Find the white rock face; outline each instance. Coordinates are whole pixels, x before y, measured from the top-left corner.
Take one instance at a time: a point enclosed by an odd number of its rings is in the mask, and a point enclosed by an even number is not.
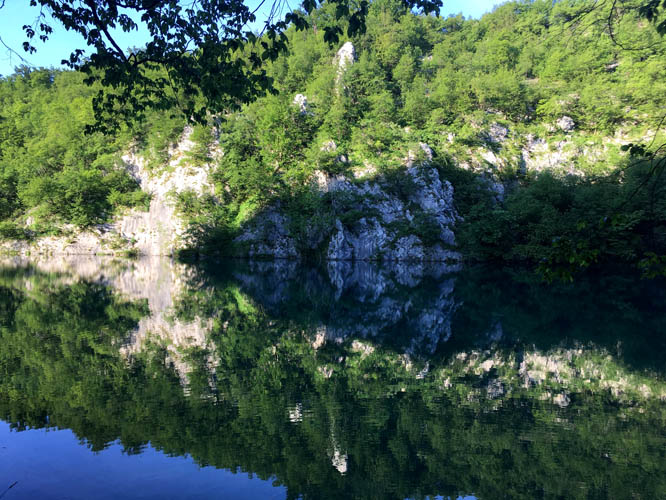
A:
[[[326,228],[327,234],[315,230],[300,243],[310,249],[320,248],[322,243],[326,243],[326,258],[332,260],[430,261],[448,262],[454,266],[458,266],[461,256],[453,250],[455,246],[455,237],[452,229],[459,218],[453,203],[453,186],[447,181],[442,181],[437,170],[431,163],[433,153],[428,145],[421,143],[420,161],[416,155],[406,158],[407,167],[404,173],[414,187],[407,200],[387,191],[382,185],[382,176],[363,182],[352,182],[343,175],[329,175],[321,171],[314,172],[311,182],[321,193],[332,193],[333,213],[338,216],[332,228]],[[249,246],[248,252],[241,252],[252,257],[299,258],[299,247],[290,232],[290,220],[281,211],[279,206],[273,206],[252,219],[234,243]],[[418,234],[422,230],[430,240],[426,245]],[[359,215],[358,219],[341,217],[350,212]],[[348,201],[338,207],[340,199]],[[417,220],[411,210],[416,210]],[[432,242],[433,234],[438,241]]]
[[[366,357],[373,353],[375,349],[371,344],[359,341],[360,340],[352,340],[351,351],[353,352],[360,353],[362,358]]]
[[[573,166],[572,161],[573,153],[565,151],[567,143],[559,143],[555,149],[551,150],[547,141],[541,138],[536,138],[529,133],[526,138],[527,142],[521,153],[521,159],[525,170],[538,172],[544,170],[554,168],[565,169],[569,169]]]
[[[487,135],[487,139],[491,142],[497,144],[501,144],[507,139],[509,132],[508,128],[497,123],[494,123],[490,125]]]
[[[386,260],[404,261],[411,260],[421,261],[425,259],[425,254],[422,242],[417,236],[412,235],[402,237],[395,242],[395,247],[388,254]]]
[[[323,143],[320,149],[321,151],[328,152],[333,152],[337,151],[337,144],[332,140],[328,140]]]
[[[322,171],[317,170],[313,173],[312,180],[315,185],[320,191],[325,193],[342,189],[349,184],[347,179],[342,175],[329,175]]]
[[[301,114],[306,114],[310,113],[308,104],[308,100],[306,96],[305,95],[298,93],[300,94],[296,94],[293,100],[293,104],[298,107]]]
[[[489,164],[497,167],[502,166],[503,162],[493,151],[489,150],[481,150],[480,157]]]
[[[483,176],[487,189],[494,195],[495,201],[500,203],[504,201],[506,188],[504,184],[501,181],[494,177],[489,175],[489,176]]]
[[[284,259],[295,259],[299,258],[294,239],[290,235],[288,218],[280,212],[279,206],[272,206],[257,216],[247,225],[244,232],[233,241],[237,244],[244,244],[248,246],[247,257],[268,257]]]
[[[104,233],[99,230],[92,230],[79,233],[75,233],[75,228],[71,228],[72,234],[70,235],[57,237],[51,236],[42,237],[35,241],[4,241],[0,242],[0,253],[6,252],[13,254],[25,255],[30,254],[85,255],[109,253],[114,253],[107,249],[103,242]]]
[[[340,220],[336,220],[336,230],[329,244],[327,256],[329,260],[351,260],[355,257],[354,249],[347,233]]]
[[[413,234],[399,236],[391,226],[397,223],[410,227],[414,219],[410,211],[398,197],[388,194],[376,183],[365,182],[361,186],[339,180],[329,186],[333,185],[336,190],[345,191],[360,201],[357,210],[378,215],[363,217],[345,227],[340,220],[336,221],[335,230],[328,247],[327,257],[332,260],[441,261],[459,261],[460,255],[444,247],[455,245],[455,237],[452,228],[458,217],[453,205],[453,188],[448,181],[441,182],[437,170],[428,164],[410,167],[406,172],[411,178],[416,188],[409,201],[415,205],[439,227],[441,244],[426,247],[417,235]]]
[[[427,144],[421,143],[420,148],[425,158],[416,166],[417,156],[411,153],[406,160],[407,168],[406,173],[411,179],[416,188],[409,198],[410,202],[419,207],[422,212],[433,220],[439,228],[441,243],[426,248],[417,235],[398,236],[392,228],[391,224],[400,223],[410,226],[415,218],[403,201],[393,195],[386,193],[378,183],[367,181],[361,185],[352,183],[339,176],[326,182],[320,179],[317,184],[325,187],[326,192],[335,191],[343,191],[360,200],[358,210],[369,214],[375,212],[376,216],[363,217],[349,227],[345,227],[340,220],[336,221],[335,229],[328,248],[327,257],[332,260],[441,261],[456,261],[460,258],[458,254],[444,248],[455,245],[455,237],[452,229],[458,217],[453,204],[453,188],[448,181],[442,182],[436,169],[430,165],[433,155],[431,148]]]
[[[140,183],[142,190],[152,195],[149,212],[134,210],[114,223],[114,229],[124,239],[133,243],[133,248],[143,255],[170,255],[182,245],[182,237],[186,228],[176,213],[174,194],[186,191],[192,191],[198,195],[207,194],[214,194],[214,188],[209,179],[209,170],[205,167],[194,167],[180,164],[180,156],[192,147],[186,131],[185,140],[178,146],[176,159],[171,161],[168,168],[157,174],[153,174],[145,168],[143,159],[134,155],[125,155],[123,159],[134,177]]]
[[[338,71],[343,72],[349,65],[353,64],[356,58],[356,53],[354,45],[350,42],[346,42],[338,51],[335,59],[338,66]]]
[[[553,399],[554,403],[562,408],[569,406],[570,402],[570,397],[565,393],[561,393],[563,394],[557,394]]]
[[[140,185],[142,190],[152,195],[149,211],[133,208],[111,222],[80,233],[74,226],[70,227],[71,235],[55,237],[46,237],[30,242],[21,241],[0,243],[0,249],[20,253],[77,255],[98,254],[112,254],[132,250],[142,255],[171,255],[183,245],[183,237],[186,227],[176,214],[174,194],[186,191],[192,191],[198,195],[207,194],[214,194],[214,188],[210,180],[208,167],[193,167],[184,162],[184,155],[195,145],[189,138],[193,130],[187,126],[178,144],[170,153],[172,161],[157,173],[147,169],[145,160],[134,154],[125,154],[123,160],[128,171]]]
[[[353,231],[347,231],[337,219],[336,224],[337,233],[332,239],[328,249],[328,258],[334,260],[379,260],[381,250],[387,245],[389,237],[385,229],[376,218],[368,219],[364,217],[359,220],[355,225]]]
[[[360,179],[368,177],[374,177],[377,173],[377,167],[373,165],[366,160],[362,168],[358,168],[354,170],[353,174],[356,179]]]
[[[351,207],[339,208],[338,215],[349,209],[364,215],[356,220],[334,219],[334,225],[323,229],[319,227],[306,228],[305,242],[297,242],[291,232],[291,222],[278,205],[270,206],[251,220],[235,240],[240,254],[249,257],[266,257],[286,259],[299,259],[303,245],[312,250],[324,247],[327,258],[334,260],[436,261],[458,263],[461,256],[451,249],[456,245],[453,228],[458,218],[453,203],[453,189],[450,183],[440,179],[437,169],[430,164],[434,153],[426,143],[419,143],[418,154],[409,152],[404,175],[409,177],[415,188],[406,200],[385,190],[374,166],[368,165],[363,172],[365,182],[352,182],[343,175],[332,176],[320,171],[315,172],[311,181],[321,193],[343,193],[354,201]],[[171,153],[172,159],[167,167],[155,172],[148,169],[143,158],[130,153],[123,157],[128,170],[146,192],[152,195],[149,211],[132,209],[108,224],[80,233],[73,226],[71,236],[49,237],[30,242],[2,242],[0,249],[19,253],[54,254],[113,254],[132,250],[141,255],[171,255],[185,244],[186,226],[177,216],[174,194],[192,190],[196,195],[215,194],[207,167],[192,167],[184,162],[185,154],[193,145],[189,138],[192,129],[186,129],[178,145]],[[433,223],[439,233],[439,242],[423,243],[415,225],[423,224],[423,215],[427,220],[430,237]],[[338,149],[332,140],[321,146],[332,153]],[[343,53],[350,54],[353,48],[350,44]],[[420,219],[416,222],[412,210],[416,210]]]
[[[420,151],[414,151],[410,150],[405,161],[407,168],[412,167],[414,164],[424,162],[431,162],[433,158],[433,152],[429,145],[421,142],[419,145]],[[419,159],[420,154],[423,157],[420,161]]]
[[[424,212],[435,218],[440,228],[441,241],[451,246],[455,245],[455,237],[451,228],[455,223],[458,218],[453,202],[453,187],[449,181],[441,182],[439,175],[436,169],[426,165],[409,168],[408,171],[409,174],[418,188],[411,197],[411,201],[419,205]]]
[[[567,116],[562,116],[561,118],[557,120],[557,125],[559,129],[566,132],[570,132],[573,131],[575,127],[575,123],[573,119],[571,117]]]

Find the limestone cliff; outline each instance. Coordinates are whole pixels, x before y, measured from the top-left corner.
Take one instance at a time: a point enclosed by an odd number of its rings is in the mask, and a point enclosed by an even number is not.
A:
[[[329,260],[439,261],[454,264],[460,260],[460,255],[455,252],[455,236],[453,230],[458,217],[453,200],[453,188],[449,182],[441,179],[437,170],[430,162],[432,153],[427,145],[421,143],[421,147],[426,153],[425,161],[419,162],[408,158],[402,174],[409,185],[408,193],[391,193],[391,187],[382,176],[371,176],[366,172],[360,172],[353,178],[316,171],[312,181],[319,193],[332,195],[332,210],[327,215],[330,219],[330,227],[306,229],[305,240],[299,243],[308,250],[323,248],[323,256]],[[300,258],[299,244],[290,230],[291,221],[276,203],[250,221],[235,240],[250,257]]]
[[[419,133],[407,128],[393,132],[401,134],[401,144],[412,144],[398,169],[363,158],[350,160],[348,151],[339,150],[334,139],[324,140],[319,149],[338,166],[323,168],[318,163],[308,165],[306,171],[313,172],[307,182],[328,205],[327,210],[314,213],[308,221],[300,214],[290,213],[280,201],[267,202],[247,216],[237,218],[233,242],[226,247],[207,249],[213,253],[243,257],[300,259],[314,255],[319,259],[365,261],[439,261],[455,266],[462,260],[456,248],[455,228],[461,218],[456,209],[453,186],[437,167],[438,159],[430,146],[422,142]],[[126,169],[151,198],[148,210],[132,209],[116,215],[112,221],[82,231],[71,225],[63,225],[59,236],[47,236],[24,241],[0,241],[0,252],[48,254],[106,254],[173,255],[186,246],[197,251],[196,242],[187,241],[187,223],[178,216],[175,195],[187,191],[197,196],[216,194],[211,175],[216,169],[216,162],[194,166],[188,154],[194,147],[191,127],[186,127],[176,144],[168,151],[166,164],[155,167],[131,148],[122,158]],[[566,175],[583,175],[585,168],[604,169],[604,161],[610,154],[618,154],[622,145],[648,139],[654,132],[629,129],[601,139],[578,130],[575,120],[565,114],[552,123],[545,123],[528,133],[522,132],[501,113],[488,111],[483,118],[472,118],[465,137],[458,137],[444,126],[432,139],[438,155],[477,175],[500,204],[516,183],[515,177],[504,175],[505,171],[538,173],[547,170]],[[345,42],[330,63],[336,70],[336,92],[346,92],[343,76],[356,62],[356,50],[352,42]],[[305,94],[299,93],[292,100],[301,115],[316,116],[317,108]],[[224,154],[214,141],[211,157],[218,158]],[[405,154],[404,150],[394,152],[391,162]]]
[[[149,210],[132,209],[120,214],[111,223],[98,225],[85,231],[81,231],[70,225],[63,227],[64,235],[44,237],[28,241],[0,242],[0,251],[23,254],[58,254],[62,255],[119,254],[133,253],[147,256],[172,255],[182,246],[182,237],[186,227],[182,220],[177,216],[174,194],[189,190],[199,195],[213,193],[213,187],[208,177],[209,166],[194,167],[187,162],[186,154],[193,146],[190,136],[192,132],[192,128],[186,127],[178,143],[169,152],[170,162],[158,169],[149,169],[145,159],[133,152],[129,152],[122,157],[128,171],[139,184],[142,190],[151,196]]]

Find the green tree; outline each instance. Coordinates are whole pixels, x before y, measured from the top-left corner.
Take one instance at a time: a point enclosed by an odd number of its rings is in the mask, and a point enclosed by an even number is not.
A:
[[[241,1],[206,0],[183,7],[177,0],[107,0],[101,1],[31,0],[31,5],[41,5],[50,15],[50,19],[42,10],[36,22],[23,26],[28,40],[23,44],[26,51],[33,52],[37,50],[32,40],[36,37],[46,42],[53,31],[53,20],[78,34],[94,52],[87,55],[81,47],[62,60],[72,68],[81,70],[88,75],[87,83],[102,82],[104,87],[99,89],[93,103],[97,119],[96,128],[101,129],[118,123],[119,117],[128,118],[149,108],[179,108],[188,119],[204,122],[208,114],[222,112],[250,101],[272,87],[272,80],[267,77],[262,61],[274,60],[287,49],[287,38],[284,32],[292,24],[300,30],[310,27],[309,15],[318,7],[318,0],[306,0],[302,6],[303,10],[289,10],[282,20],[272,14],[264,21],[263,36],[257,37],[247,25],[256,20],[255,10]],[[330,43],[337,42],[345,27],[349,36],[364,31],[368,2],[357,3],[346,0],[330,0],[336,20],[345,20],[342,26],[338,23],[323,27],[325,40]],[[152,38],[144,47],[123,51],[111,31],[118,28],[126,32],[137,30],[140,24],[146,28]],[[441,0],[408,0],[405,5],[435,13],[441,5]],[[281,12],[283,2],[276,0],[270,12]]]

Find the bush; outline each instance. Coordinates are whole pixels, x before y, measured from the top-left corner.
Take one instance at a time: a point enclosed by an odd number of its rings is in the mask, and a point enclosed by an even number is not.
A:
[[[0,239],[19,240],[23,239],[27,239],[28,236],[24,229],[13,222],[9,221],[0,221]]]
[[[654,263],[662,262],[659,256],[666,254],[666,239],[663,235],[666,218],[666,203],[661,201],[666,193],[666,182],[658,176],[650,176],[650,163],[634,165],[625,171],[623,182],[619,182],[617,176],[593,178],[568,177],[559,178],[549,174],[542,174],[508,195],[503,204],[495,205],[482,201],[472,206],[468,212],[463,214],[464,220],[458,227],[458,240],[465,254],[473,259],[525,263],[537,267],[548,278],[568,278],[580,271],[599,265],[612,263],[636,267],[641,262],[649,262],[649,272],[654,274]]]
[[[212,160],[211,151],[214,141],[213,134],[211,128],[206,126],[198,125],[194,127],[189,139],[193,142],[192,148],[185,153],[185,158],[194,166],[202,166],[211,162]]]

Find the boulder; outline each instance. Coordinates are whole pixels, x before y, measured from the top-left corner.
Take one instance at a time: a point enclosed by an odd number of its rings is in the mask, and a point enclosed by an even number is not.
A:
[[[335,58],[338,68],[339,72],[343,72],[348,66],[354,63],[356,56],[355,48],[352,42],[345,42],[342,46],[338,51]]]
[[[565,132],[569,132],[573,131],[575,127],[575,123],[573,119],[570,117],[565,115],[558,119],[556,123],[559,129]]]
[[[300,113],[304,115],[307,114],[311,114],[309,108],[307,96],[300,94],[296,94],[293,100],[293,104],[299,108]]]

